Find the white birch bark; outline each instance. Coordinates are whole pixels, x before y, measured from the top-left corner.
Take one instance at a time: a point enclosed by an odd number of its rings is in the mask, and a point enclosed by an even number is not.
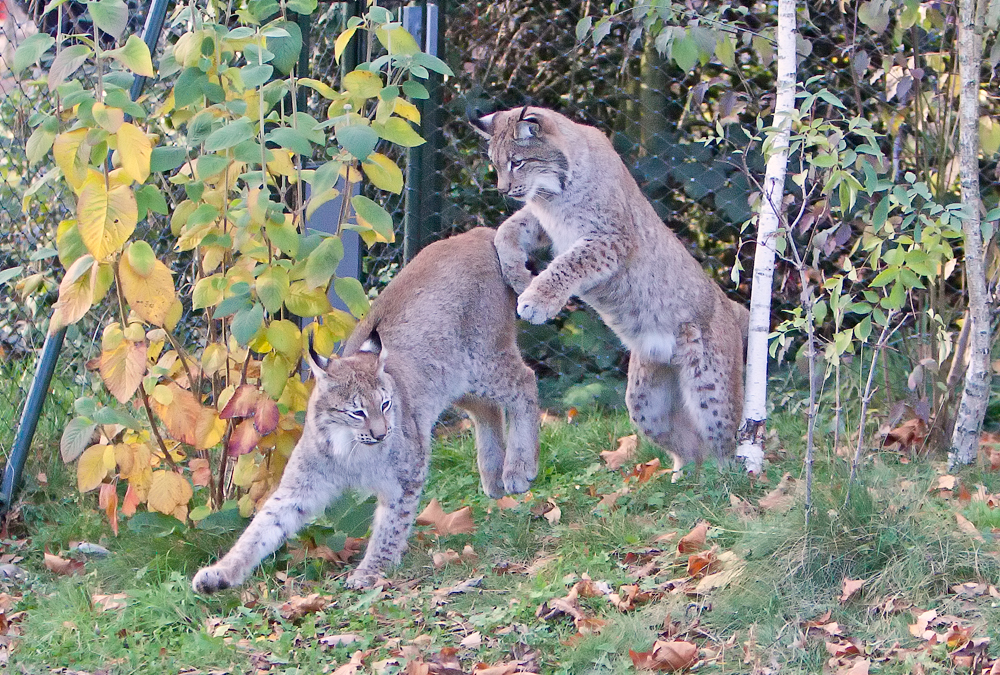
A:
[[[979,179],[979,135],[978,131],[980,74],[983,26],[983,13],[975,0],[959,0],[958,48],[961,89],[959,116],[959,159],[961,194],[966,216],[963,221],[965,268],[969,302],[969,312],[967,321],[971,321],[970,358],[952,437],[948,468],[973,462],[977,457],[980,434],[988,402],[991,381],[990,358],[991,329],[989,301],[984,268],[984,254],[980,220],[981,206]]]
[[[773,125],[776,129],[769,140],[770,149],[766,169],[761,209],[758,219],[758,228],[751,295],[749,332],[743,422],[738,433],[737,457],[742,459],[748,472],[759,474],[763,468],[767,383],[768,335],[770,331],[770,313],[776,240],[781,217],[789,140],[795,101],[796,73],[796,0],[778,0],[777,52],[777,90]]]

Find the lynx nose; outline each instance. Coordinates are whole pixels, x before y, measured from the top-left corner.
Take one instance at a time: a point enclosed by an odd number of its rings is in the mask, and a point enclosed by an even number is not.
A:
[[[502,178],[498,178],[498,183],[497,187],[500,192],[505,195],[509,193],[511,188],[511,182],[509,179],[505,179],[501,177]]]

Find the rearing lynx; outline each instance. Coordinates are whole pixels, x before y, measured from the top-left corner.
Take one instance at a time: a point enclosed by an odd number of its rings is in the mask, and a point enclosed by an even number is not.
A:
[[[654,211],[603,132],[546,109],[527,107],[486,115],[473,123],[489,140],[489,156],[498,174],[498,190],[526,204],[499,227],[495,241],[505,278],[519,294],[517,313],[534,324],[552,319],[574,294],[591,305],[631,351],[626,402],[633,422],[649,438],[675,455],[675,472],[687,460],[703,461],[706,446],[720,458],[732,454],[742,401],[744,348],[748,324],[748,310],[727,298]],[[534,280],[526,268],[527,252],[551,243],[555,258]]]
[[[379,499],[370,539],[362,564],[348,576],[347,585],[355,588],[373,585],[387,566],[397,563],[404,552],[428,470],[432,426],[445,408],[454,403],[468,411],[474,422],[482,486],[490,497],[527,491],[538,470],[538,408],[535,375],[522,361],[516,344],[515,297],[503,280],[493,242],[495,230],[480,228],[427,246],[386,287],[346,343],[343,358],[326,360],[312,353],[311,366],[317,382],[308,404],[304,430],[277,488],[230,551],[217,564],[200,570],[192,580],[195,591],[209,593],[242,583],[259,562],[349,487],[372,490]]]

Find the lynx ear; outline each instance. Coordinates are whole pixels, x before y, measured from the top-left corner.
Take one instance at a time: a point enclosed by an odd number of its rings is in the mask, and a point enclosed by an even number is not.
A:
[[[493,113],[488,115],[477,117],[473,117],[470,122],[476,132],[488,140],[492,138],[494,133],[494,127],[497,113]]]
[[[308,359],[309,365],[314,377],[318,379],[327,375],[326,370],[330,360],[316,353],[313,343],[313,334],[310,332],[308,340]]]
[[[361,346],[358,351],[374,354],[378,356],[378,367],[379,373],[383,371],[387,353],[385,348],[377,331],[373,330],[367,339]]]

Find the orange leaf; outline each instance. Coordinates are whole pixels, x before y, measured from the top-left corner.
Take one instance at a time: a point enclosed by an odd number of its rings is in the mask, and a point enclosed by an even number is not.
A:
[[[104,509],[115,536],[118,536],[118,497],[116,485],[109,483],[103,483],[100,488],[99,497],[99,508]]]
[[[261,435],[256,428],[252,419],[244,419],[232,432],[227,444],[227,451],[230,456],[234,457],[251,452],[257,445],[261,439]]]
[[[678,552],[681,554],[691,553],[700,550],[705,546],[709,524],[705,521],[700,521],[693,529],[678,542]]]
[[[180,387],[175,382],[164,385],[169,393],[169,404],[164,404],[154,399],[152,403],[153,409],[163,422],[171,438],[199,449],[206,449],[219,443],[225,426],[214,410],[201,405],[197,397],[191,392]]]
[[[601,451],[600,456],[605,462],[608,468],[612,470],[617,470],[632,460],[636,453],[638,448],[638,436],[635,434],[618,438],[618,446],[617,450],[611,451]]]
[[[195,458],[190,461],[188,465],[192,473],[192,483],[196,486],[208,486],[211,480],[211,468],[208,460],[203,458]]]
[[[689,556],[687,567],[687,572],[689,576],[695,577],[702,576],[708,573],[710,569],[716,561],[716,557],[714,548],[711,550],[693,554]]]
[[[661,464],[659,458],[655,458],[648,462],[636,465],[633,471],[626,479],[635,478],[638,484],[642,484],[652,479],[652,478],[666,474],[668,471],[660,468]]]
[[[56,574],[69,576],[74,575],[81,575],[84,571],[84,563],[76,560],[63,558],[45,551],[44,554],[44,563],[45,567]]]
[[[435,497],[417,518],[416,523],[420,525],[433,525],[437,534],[444,536],[454,534],[472,534],[476,529],[472,519],[471,508],[467,506],[450,513],[445,513]]]
[[[959,530],[971,536],[978,541],[984,541],[984,539],[975,525],[965,517],[958,513],[955,514],[959,529]]]
[[[219,416],[221,419],[242,418],[251,417],[254,413],[260,394],[259,390],[254,386],[249,384],[242,384],[235,391],[224,407]]]
[[[129,484],[122,502],[122,506],[121,511],[126,517],[130,517],[135,514],[137,506],[141,503],[137,493],[133,485]]]
[[[186,507],[193,494],[191,484],[182,476],[172,471],[161,470],[153,472],[147,500],[147,505],[150,510],[170,515],[178,515],[178,507]]]
[[[293,596],[281,606],[280,611],[281,615],[287,620],[297,620],[308,614],[319,611],[332,601],[332,596],[322,596],[317,593],[313,593],[308,596]]]
[[[845,602],[865,584],[865,580],[852,580],[844,577],[843,581],[842,594],[840,598],[841,603]]]
[[[635,668],[660,671],[674,671],[686,669],[694,665],[698,659],[698,647],[692,643],[684,641],[663,641],[657,640],[654,644],[652,650],[648,652],[638,653],[630,649],[629,653]]]
[[[497,507],[503,510],[508,509],[515,508],[520,504],[517,500],[510,496],[504,496],[497,500],[496,503]]]
[[[921,419],[915,418],[907,421],[898,427],[890,431],[886,436],[886,446],[891,445],[898,444],[899,449],[905,449],[923,443],[928,431],[926,423]]]

